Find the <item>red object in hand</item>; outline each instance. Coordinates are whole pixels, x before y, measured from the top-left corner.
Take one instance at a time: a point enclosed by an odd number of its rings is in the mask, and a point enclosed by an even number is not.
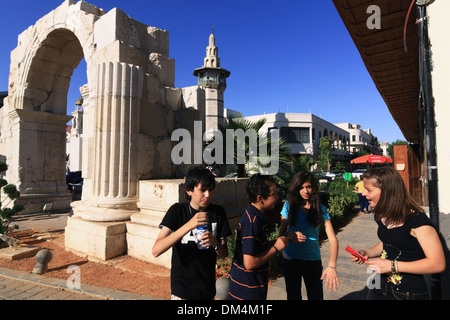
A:
[[[355,250],[352,248],[348,246],[347,246],[345,250],[351,254],[357,257],[365,262],[366,260],[367,262],[367,259]]]

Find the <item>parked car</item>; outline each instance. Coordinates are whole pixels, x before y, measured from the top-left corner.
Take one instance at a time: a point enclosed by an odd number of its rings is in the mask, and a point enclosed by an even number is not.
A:
[[[232,172],[234,173],[230,173],[224,176],[224,178],[234,178],[238,177],[238,173],[236,172]]]
[[[74,184],[79,183],[83,181],[82,175],[82,171],[71,171],[66,174],[66,184]]]
[[[364,172],[368,170],[366,169],[358,169],[352,172],[352,178],[357,178],[361,180],[361,177]]]
[[[68,188],[72,194],[72,197],[73,201],[80,200],[82,191],[83,183],[82,172],[80,171],[74,171],[66,174],[66,183],[68,187]]]
[[[331,180],[334,180],[336,178],[336,174],[331,172],[325,172],[324,176],[325,175],[327,177],[331,178]]]
[[[320,183],[328,183],[328,182],[332,181],[332,177],[327,175],[324,173],[320,171],[313,171],[315,172],[311,172],[314,176],[317,182],[318,181]]]
[[[82,191],[83,185],[83,181],[79,183],[70,183],[68,184],[68,188],[72,194],[73,201],[80,200],[81,198]]]

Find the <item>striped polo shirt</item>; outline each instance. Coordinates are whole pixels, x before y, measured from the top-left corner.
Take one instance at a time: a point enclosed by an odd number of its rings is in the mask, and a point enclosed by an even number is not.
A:
[[[256,269],[251,270],[247,270],[244,265],[243,258],[244,254],[255,256],[268,248],[266,229],[266,220],[264,215],[250,203],[241,218],[237,232],[235,252],[230,277],[230,282],[228,296],[228,300],[265,300],[267,296],[269,265],[268,261]]]

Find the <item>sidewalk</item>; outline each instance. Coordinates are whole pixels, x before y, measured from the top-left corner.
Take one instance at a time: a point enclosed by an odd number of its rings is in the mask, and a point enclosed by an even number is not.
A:
[[[335,291],[330,292],[324,288],[324,300],[365,300],[364,290],[370,273],[366,273],[367,269],[364,265],[359,265],[351,262],[345,249],[347,245],[352,247],[357,250],[371,247],[378,243],[377,230],[377,225],[372,214],[366,214],[357,216],[337,233],[337,237],[339,242],[339,252],[337,264],[337,272],[341,286]],[[286,295],[284,278],[280,278],[270,286],[268,292],[268,300],[286,300]],[[325,241],[321,247],[322,263],[324,267],[327,266],[330,253],[329,241]],[[306,291],[303,284],[302,289],[302,296],[305,301],[307,298]]]
[[[95,286],[84,283],[81,283],[81,289],[68,289],[67,280],[58,279],[23,271],[0,267],[0,300],[161,300],[161,299],[126,291]],[[41,232],[63,230],[66,226],[69,213],[58,213],[54,214],[26,215],[18,215],[14,220],[12,224],[18,225],[20,230],[33,229]]]
[[[158,300],[156,298],[124,291],[102,288],[86,284],[82,284],[80,290],[74,289],[72,290],[68,289],[66,281],[59,279],[55,279],[26,272],[3,268],[0,268],[0,300]]]
[[[26,272],[4,268],[0,268],[0,299],[17,300],[159,300],[152,297],[124,291],[98,287],[86,284],[82,284],[81,290],[71,290],[67,288],[67,284],[65,280],[50,278]],[[324,300],[353,299],[364,299],[363,293],[367,279],[370,275],[364,266],[350,262],[345,247],[349,245],[356,249],[367,248],[376,244],[378,240],[376,233],[377,227],[372,214],[358,215],[349,223],[337,232],[339,243],[339,253],[337,265],[338,274],[341,285],[335,293],[324,290]],[[54,214],[54,215],[32,216],[24,217],[15,221],[22,229],[32,228],[42,230],[61,230],[65,227],[68,214]],[[268,300],[286,300],[286,295],[284,278],[280,278],[269,287]],[[327,265],[329,257],[329,244],[326,240],[321,247],[323,266]],[[306,291],[303,285],[303,299],[307,298]]]

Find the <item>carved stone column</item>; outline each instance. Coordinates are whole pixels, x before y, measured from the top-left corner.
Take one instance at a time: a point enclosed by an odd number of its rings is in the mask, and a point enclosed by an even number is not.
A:
[[[93,116],[94,127],[92,148],[89,148],[88,165],[87,175],[84,182],[82,201],[72,203],[74,216],[68,219],[68,224],[66,228],[66,247],[76,252],[80,252],[105,260],[126,252],[126,228],[125,221],[129,220],[132,214],[139,212],[137,205],[138,198],[137,149],[137,141],[139,133],[139,109],[143,80],[143,71],[137,66],[116,62],[106,62],[98,65],[96,80],[97,86]]]
[[[137,189],[138,185],[137,164],[137,142],[139,130],[139,102],[141,97],[143,74],[139,67],[119,62],[110,62],[98,65],[97,80],[97,86],[94,121],[95,122],[92,154],[88,157],[91,162],[90,177],[85,177],[91,182],[83,192],[83,200],[90,210],[81,210],[79,214],[83,219],[93,221],[125,221],[138,209],[136,204],[138,200]]]

